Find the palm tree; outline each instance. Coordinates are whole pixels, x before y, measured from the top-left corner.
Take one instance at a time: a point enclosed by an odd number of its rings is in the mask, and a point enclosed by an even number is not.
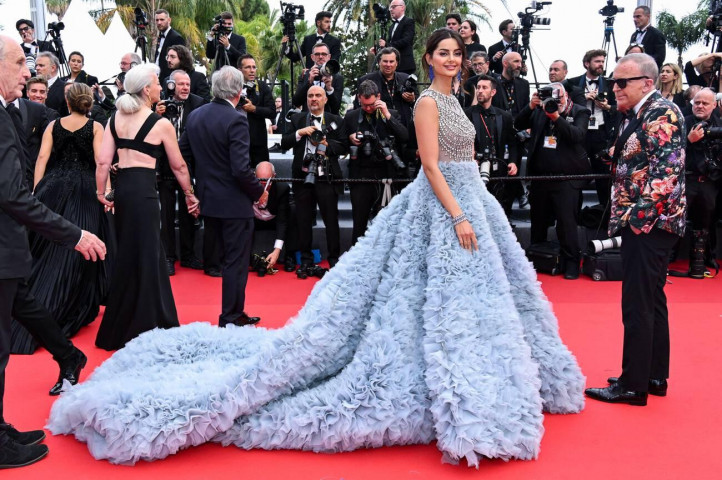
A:
[[[707,10],[700,10],[681,18],[679,21],[671,14],[665,11],[660,12],[657,18],[657,28],[665,35],[668,44],[678,51],[678,65],[684,69],[682,55],[685,50],[698,42],[705,30],[705,24],[708,14]]]

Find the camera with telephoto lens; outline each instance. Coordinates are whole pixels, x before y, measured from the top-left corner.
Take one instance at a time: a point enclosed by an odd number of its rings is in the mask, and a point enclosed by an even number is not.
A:
[[[599,10],[599,14],[603,16],[610,17],[614,16],[618,13],[625,11],[624,7],[620,8],[614,5],[614,0],[607,0],[607,5]]]
[[[290,43],[294,42],[296,30],[295,22],[298,20],[303,20],[305,16],[305,8],[301,5],[296,5],[289,3],[280,2],[281,8],[281,15],[280,20],[283,26],[283,35],[288,37]]]
[[[164,89],[162,95],[162,103],[166,108],[163,116],[170,119],[178,118],[180,112],[180,108],[183,104],[183,102],[174,99],[176,84],[174,80],[170,78],[168,78],[165,83]]]
[[[402,170],[406,168],[406,166],[397,153],[394,148],[394,143],[395,137],[391,135],[387,135],[387,137],[383,139],[379,139],[378,144],[378,151],[381,157],[386,161],[391,162],[395,169]]]
[[[616,248],[620,248],[622,243],[622,236],[618,236],[607,239],[601,240],[591,240],[588,245],[588,249],[590,253],[597,254],[605,250]]]
[[[266,259],[267,255],[268,254],[264,251],[259,254],[255,253],[252,256],[251,265],[251,269],[256,272],[259,277],[263,277],[267,274],[269,275],[273,275],[279,271],[274,269],[272,265]]]
[[[410,74],[407,78],[399,87],[399,91],[401,94],[406,93],[415,93],[417,89],[418,81],[418,77],[414,74]]]
[[[525,12],[519,12],[518,16],[520,19],[520,25],[522,30],[530,31],[534,26],[545,26],[550,25],[550,18],[540,18],[536,15],[538,11],[542,10],[544,6],[553,4],[551,1],[532,1],[530,7],[526,7]]]
[[[359,142],[361,142],[361,153],[366,157],[371,157],[373,154],[374,148],[378,140],[378,139],[375,133],[370,131],[360,131],[356,133],[356,137]]]
[[[704,135],[702,140],[705,147],[705,160],[707,171],[705,174],[709,179],[715,181],[722,177],[722,166],[720,162],[720,157],[722,154],[722,127],[711,126],[707,121],[702,121],[697,124],[702,128]]]
[[[148,24],[148,20],[147,15],[140,7],[135,7],[134,11],[135,17],[133,22],[139,30],[145,30]]]
[[[328,179],[331,180],[331,172],[328,168],[326,152],[328,147],[321,142],[326,138],[327,133],[334,132],[338,127],[335,122],[331,122],[326,129],[314,130],[309,136],[311,143],[317,146],[314,153],[307,153],[304,157],[302,164],[302,171],[307,172],[304,184],[315,184],[316,176],[323,176],[326,172],[328,175]]]
[[[561,98],[559,89],[557,89],[550,85],[539,88],[538,92],[537,92],[542,104],[544,111],[548,113],[553,113],[558,111]]]
[[[704,133],[704,138],[710,140],[717,140],[722,139],[722,127],[710,126],[708,122],[704,121],[697,124],[703,129]]]
[[[319,75],[322,77],[333,76],[340,71],[340,63],[336,60],[332,59],[319,66]]]
[[[391,20],[390,11],[388,7],[385,7],[377,3],[373,3],[372,7],[376,21],[380,23],[386,23]]]
[[[488,183],[492,172],[498,170],[498,160],[493,149],[491,151],[488,147],[481,151],[477,151],[475,154],[475,159],[479,166],[479,170],[481,178],[484,183]]]
[[[299,279],[305,279],[309,277],[313,277],[322,278],[328,270],[317,265],[303,265],[296,270],[296,274]]]
[[[212,30],[217,40],[221,36],[229,36],[233,30],[232,26],[229,27],[225,26],[224,21],[225,19],[220,15],[215,17],[214,16]]]

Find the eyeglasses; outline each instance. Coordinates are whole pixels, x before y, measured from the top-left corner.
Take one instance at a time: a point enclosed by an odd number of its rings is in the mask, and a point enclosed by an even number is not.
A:
[[[648,79],[651,77],[645,76],[636,76],[638,77],[622,78],[613,78],[608,80],[612,86],[617,85],[619,89],[623,90],[627,87],[627,83],[633,80]]]
[[[23,33],[21,32],[25,32],[31,29],[32,28],[27,26],[25,27],[20,28],[19,27],[18,32]]]

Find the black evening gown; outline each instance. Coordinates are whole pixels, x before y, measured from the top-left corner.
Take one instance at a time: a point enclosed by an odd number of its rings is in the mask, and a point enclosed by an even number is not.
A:
[[[31,293],[50,313],[67,337],[72,336],[96,318],[101,303],[107,295],[109,283],[109,267],[113,259],[107,256],[105,261],[89,262],[76,252],[65,248],[37,234],[30,233],[30,246],[33,259],[32,271],[28,281]],[[53,126],[53,154],[48,163],[45,174],[35,189],[35,196],[48,207],[82,229],[93,233],[107,243],[112,237],[107,217],[96,197],[95,166],[93,151],[93,120],[89,120],[84,126],[73,132],[66,130],[58,119]],[[12,353],[32,354],[39,345],[26,329],[13,320],[12,329]]]
[[[179,325],[176,308],[166,267],[166,257],[160,240],[160,210],[156,184],[156,169],[132,167],[118,170],[115,185],[115,226],[117,234],[117,256],[106,307],[96,340],[96,345],[106,350],[117,350],[142,333],[155,328],[171,328]],[[143,144],[143,138],[131,140],[116,138],[113,119],[111,129],[118,146],[137,142]],[[151,115],[141,131],[148,131],[157,120]]]

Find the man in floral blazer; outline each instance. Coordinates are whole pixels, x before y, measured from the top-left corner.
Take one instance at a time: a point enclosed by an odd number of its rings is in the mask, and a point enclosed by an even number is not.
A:
[[[585,392],[589,397],[606,402],[646,405],[648,394],[666,396],[669,367],[669,332],[666,299],[663,289],[666,282],[667,262],[673,245],[684,234],[686,207],[684,180],[686,135],[683,116],[675,105],[661,96],[654,87],[659,71],[653,58],[645,54],[630,54],[621,59],[614,71],[614,89],[619,111],[625,114],[625,121],[620,127],[621,133],[615,144],[613,155],[616,165],[613,176],[611,217],[609,223],[609,234],[622,236],[622,258],[624,274],[622,288],[622,311],[624,330],[622,373],[619,378],[611,377],[607,388],[589,388]]]

